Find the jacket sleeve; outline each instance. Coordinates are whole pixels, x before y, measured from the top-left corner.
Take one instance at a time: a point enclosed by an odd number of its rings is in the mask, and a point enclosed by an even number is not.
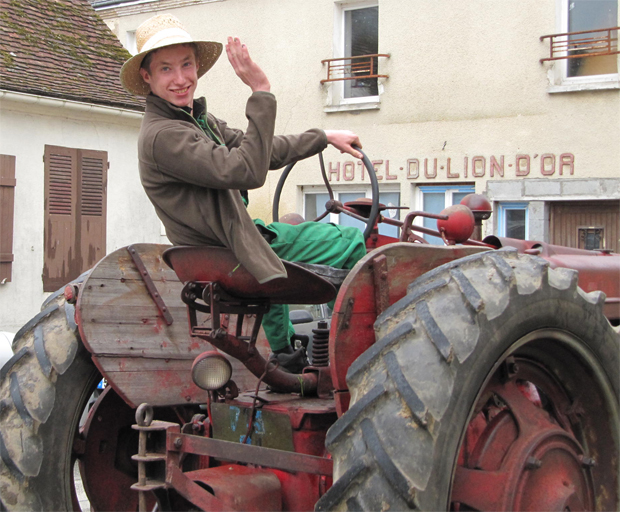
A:
[[[324,131],[319,129],[312,129],[297,135],[277,136],[274,138],[270,164],[270,169],[278,169],[296,161],[315,155],[327,147],[327,139]]]
[[[153,156],[159,171],[175,180],[215,189],[254,189],[263,185],[270,165],[276,112],[276,99],[271,93],[253,93],[247,102],[246,111],[249,126],[244,134],[236,130],[227,129],[223,135],[226,141],[231,142],[231,147],[218,145],[188,121],[168,125],[158,132],[153,141]]]
[[[272,170],[279,169],[291,163],[316,155],[327,147],[327,139],[324,131],[319,129],[312,129],[297,135],[278,136],[274,137],[270,164],[269,168]],[[238,147],[241,143],[243,139],[243,132],[239,130],[230,128],[225,121],[215,118],[213,118],[218,130],[222,136],[227,147]]]

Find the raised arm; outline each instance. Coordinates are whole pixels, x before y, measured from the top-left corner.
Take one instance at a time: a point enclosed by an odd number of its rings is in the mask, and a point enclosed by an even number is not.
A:
[[[270,92],[270,83],[267,77],[261,68],[251,59],[246,45],[241,43],[238,37],[228,37],[228,41],[226,48],[227,55],[230,63],[238,77],[255,92],[259,91]]]

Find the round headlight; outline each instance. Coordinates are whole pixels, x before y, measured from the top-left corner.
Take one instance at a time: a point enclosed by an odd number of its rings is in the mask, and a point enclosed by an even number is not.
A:
[[[191,372],[193,382],[202,389],[210,391],[220,389],[229,381],[232,374],[232,367],[230,363],[222,354],[212,351],[201,353],[194,361]]]

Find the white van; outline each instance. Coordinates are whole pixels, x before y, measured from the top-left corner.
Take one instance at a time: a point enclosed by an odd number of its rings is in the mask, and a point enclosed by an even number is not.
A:
[[[0,332],[0,369],[13,355],[12,346],[12,342],[14,337],[14,333],[4,332]]]

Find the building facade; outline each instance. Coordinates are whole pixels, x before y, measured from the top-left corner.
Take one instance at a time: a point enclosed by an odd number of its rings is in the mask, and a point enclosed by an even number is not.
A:
[[[157,12],[172,12],[196,38],[226,42],[226,36],[235,35],[247,44],[254,59],[265,69],[279,103],[277,133],[294,133],[311,127],[352,129],[360,135],[363,148],[378,171],[382,203],[437,212],[472,192],[487,194],[493,205],[493,213],[483,232],[579,247],[617,250],[620,236],[620,109],[617,44],[618,0],[537,0],[494,2],[482,0],[472,2],[375,0],[354,1],[322,0],[156,0],[136,2],[94,0],[95,9],[129,50],[135,49],[135,27]],[[250,91],[237,79],[224,56],[198,85],[212,112],[236,127],[245,128],[244,103]],[[287,181],[279,213],[295,211],[309,219],[321,212],[327,193],[316,161],[299,162]],[[330,149],[325,152],[327,174],[337,196],[344,201],[371,194],[368,178],[359,163]],[[263,189],[251,192],[251,214],[271,221],[271,200],[280,174],[274,171]],[[403,210],[390,209],[388,215],[403,216]],[[332,216],[332,222],[354,222]]]

